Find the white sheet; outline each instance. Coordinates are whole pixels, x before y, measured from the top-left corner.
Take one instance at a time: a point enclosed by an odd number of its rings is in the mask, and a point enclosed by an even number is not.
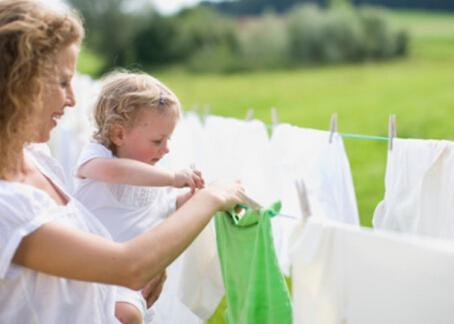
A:
[[[338,324],[342,323],[355,324],[443,324],[454,323],[454,300],[451,295],[454,288],[454,245],[451,241],[443,241],[426,238],[419,238],[366,229],[314,219],[308,222],[298,243],[295,247],[293,255],[293,307],[295,324]]]

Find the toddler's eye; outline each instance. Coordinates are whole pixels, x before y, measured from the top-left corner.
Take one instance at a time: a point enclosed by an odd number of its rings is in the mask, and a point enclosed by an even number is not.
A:
[[[153,140],[152,142],[157,145],[161,145],[162,144],[162,140]]]

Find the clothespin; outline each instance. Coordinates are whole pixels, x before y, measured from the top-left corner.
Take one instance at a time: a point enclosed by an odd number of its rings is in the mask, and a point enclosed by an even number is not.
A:
[[[251,121],[253,119],[254,115],[254,110],[253,108],[249,108],[247,111],[245,119],[247,121]]]
[[[279,122],[278,116],[277,109],[276,107],[272,107],[271,110],[271,118],[273,127],[276,126]]]
[[[388,145],[388,150],[391,151],[393,147],[393,139],[398,136],[397,135],[396,116],[395,114],[391,114],[389,117],[388,126],[388,136],[389,140]]]
[[[196,103],[192,105],[189,109],[189,111],[196,113],[198,112],[199,108],[198,104]]]
[[[333,113],[331,116],[330,124],[330,128],[329,143],[331,144],[333,140],[334,135],[337,131],[337,113]]]
[[[240,207],[245,208],[249,207],[253,209],[254,210],[259,210],[263,207],[260,204],[250,197],[245,193],[244,192],[240,192],[239,195],[242,196],[243,200],[245,201],[246,205],[240,205]]]
[[[302,220],[304,223],[311,215],[311,210],[309,201],[306,187],[303,179],[299,179],[295,181],[295,184],[298,196],[299,203],[301,212]]]
[[[205,104],[204,106],[203,117],[203,121],[205,122],[207,118],[210,114],[210,108],[209,104]]]

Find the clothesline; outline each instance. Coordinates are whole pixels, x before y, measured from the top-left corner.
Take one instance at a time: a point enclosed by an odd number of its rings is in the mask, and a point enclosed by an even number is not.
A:
[[[361,139],[368,140],[388,141],[389,141],[389,137],[380,136],[368,135],[357,134],[345,133],[339,133],[342,137],[347,138]]]
[[[337,133],[344,138],[348,138],[364,140],[370,140],[385,141],[389,141],[389,137],[382,136],[368,135],[359,134],[347,133]],[[271,129],[275,127],[277,125],[268,124],[265,126],[269,129]]]
[[[390,137],[381,136],[369,135],[358,134],[348,133],[337,133],[344,138],[358,139],[361,140],[369,140],[384,141],[388,142],[390,139]],[[271,130],[279,124],[277,123],[274,123],[270,124],[265,124],[267,129]],[[205,117],[209,115],[209,109],[205,108]],[[252,114],[250,117],[246,117],[246,120],[250,120],[251,117],[252,119]],[[278,117],[273,117],[276,118]]]

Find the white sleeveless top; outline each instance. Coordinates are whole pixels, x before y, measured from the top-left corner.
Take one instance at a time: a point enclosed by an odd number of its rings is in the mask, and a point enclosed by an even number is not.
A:
[[[25,153],[41,171],[58,189],[68,197],[69,201],[66,206],[57,205],[45,192],[29,185],[13,182],[0,180],[0,323],[44,323],[48,324],[75,323],[85,324],[90,323],[119,323],[114,316],[115,296],[115,286],[100,284],[67,279],[38,272],[29,269],[12,263],[12,259],[22,239],[44,224],[53,221],[68,227],[102,236],[110,239],[108,232],[78,201],[70,197],[65,189],[65,180],[59,163],[34,145],[25,149]]]

